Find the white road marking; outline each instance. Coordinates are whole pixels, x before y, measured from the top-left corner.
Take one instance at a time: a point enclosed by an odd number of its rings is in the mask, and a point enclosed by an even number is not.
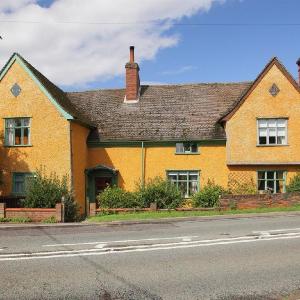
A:
[[[131,242],[150,241],[169,240],[176,239],[180,239],[191,238],[189,239],[200,237],[198,236],[181,236],[177,237],[159,238],[137,239],[127,240],[108,241],[87,242],[82,243],[78,243],[60,244],[53,244],[41,245],[44,247],[52,247],[67,246],[71,246],[90,245],[95,245],[105,243],[127,243]]]
[[[284,229],[268,230],[257,231],[253,231],[251,232],[257,234],[261,233],[265,233],[267,232],[269,233],[276,232],[280,232],[295,231],[300,231],[300,228],[284,228]]]
[[[61,258],[71,257],[90,256],[110,254],[130,253],[135,252],[155,251],[164,250],[168,250],[188,248],[202,247],[233,244],[257,242],[278,240],[285,239],[293,239],[300,238],[300,233],[297,234],[293,233],[288,233],[284,234],[280,234],[275,236],[246,236],[234,238],[207,240],[192,241],[190,242],[178,242],[161,244],[143,245],[134,245],[122,247],[96,249],[70,250],[62,251],[46,252],[10,254],[0,254],[0,261],[8,261],[29,260],[38,259]]]

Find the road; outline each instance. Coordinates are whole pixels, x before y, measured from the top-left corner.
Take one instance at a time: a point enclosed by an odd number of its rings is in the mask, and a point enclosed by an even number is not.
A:
[[[0,228],[0,299],[178,299],[300,299],[300,215],[287,214],[283,216],[240,218],[171,222],[170,221],[145,224],[121,225],[100,225],[62,227],[18,228]]]

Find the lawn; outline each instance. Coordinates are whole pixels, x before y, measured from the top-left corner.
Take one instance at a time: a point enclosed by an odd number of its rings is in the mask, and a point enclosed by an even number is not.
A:
[[[252,213],[282,212],[296,211],[300,211],[300,204],[295,206],[287,207],[274,207],[262,208],[237,210],[217,211],[219,210],[207,211],[150,211],[146,212],[124,213],[117,213],[113,214],[101,213],[95,216],[87,218],[89,222],[102,222],[134,220],[160,219],[167,218],[185,217],[202,216],[230,215]]]

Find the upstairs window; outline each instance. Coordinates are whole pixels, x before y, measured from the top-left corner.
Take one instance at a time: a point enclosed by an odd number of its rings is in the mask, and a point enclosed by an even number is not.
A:
[[[287,143],[287,119],[259,119],[258,122],[258,144],[261,145],[286,145]]]
[[[181,143],[176,143],[176,154],[189,154],[198,153],[198,147],[197,143],[193,142],[185,142]]]
[[[174,184],[175,184],[182,193],[182,194],[185,198],[189,198],[195,193],[199,191],[199,172],[197,171],[168,171],[167,174],[168,179]]]
[[[261,191],[268,191],[272,193],[281,193],[285,192],[286,178],[286,172],[284,171],[258,171],[258,190]]]
[[[30,145],[30,118],[11,118],[9,119],[5,119],[5,145],[8,146],[23,146]]]

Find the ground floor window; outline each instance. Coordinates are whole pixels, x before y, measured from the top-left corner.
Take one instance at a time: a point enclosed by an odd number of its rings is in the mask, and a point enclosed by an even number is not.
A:
[[[284,171],[258,171],[258,190],[261,191],[269,191],[272,193],[281,193],[285,192],[286,178],[286,172]]]
[[[19,172],[15,172],[17,173],[13,173],[13,179],[12,190],[13,194],[20,195],[25,195],[26,193],[26,184],[31,177],[32,179],[33,174],[31,173]]]
[[[182,193],[186,199],[192,196],[195,192],[199,191],[199,172],[197,171],[168,171],[167,173],[168,179],[178,187],[182,192]]]

